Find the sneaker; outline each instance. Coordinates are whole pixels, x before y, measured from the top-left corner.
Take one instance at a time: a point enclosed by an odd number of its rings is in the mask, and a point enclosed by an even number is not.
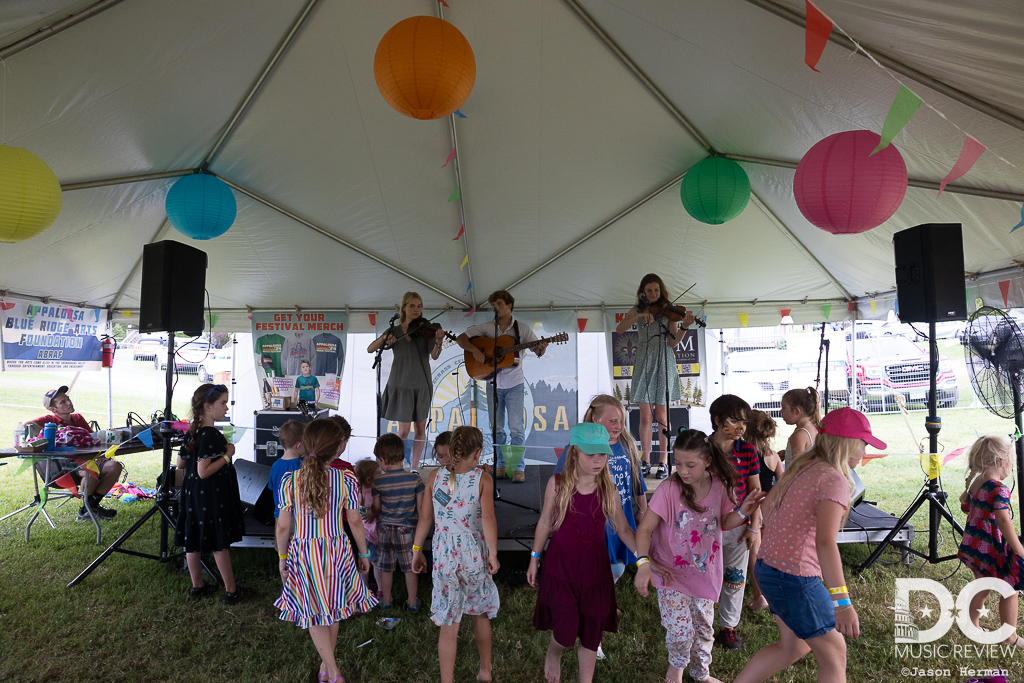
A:
[[[97,520],[105,520],[113,518],[117,514],[116,510],[109,509],[98,505],[91,505],[92,511]],[[91,521],[91,518],[88,512],[84,506],[82,506],[76,518],[76,521]]]
[[[221,600],[222,603],[226,605],[233,605],[239,602],[255,595],[255,591],[248,587],[236,585],[236,591],[233,593],[226,592]]]
[[[599,660],[606,660],[607,658],[600,644],[596,652],[596,659]]]
[[[717,635],[715,639],[715,642],[728,650],[741,650],[743,646],[743,642],[737,635],[733,628],[722,628]]]
[[[197,601],[209,594],[213,592],[217,588],[214,586],[209,584],[205,584],[200,588],[192,587],[189,590],[189,599],[192,601]]]
[[[525,472],[517,470],[513,472],[512,479],[512,483],[520,483],[525,482]]]
[[[649,477],[651,474],[651,467],[650,463],[646,462],[641,462],[641,472],[643,477]]]
[[[498,466],[496,470],[495,477],[497,479],[504,479],[507,477],[506,468],[503,466]]]
[[[667,479],[669,475],[667,466],[661,465],[658,470],[656,477],[657,479],[662,480]]]

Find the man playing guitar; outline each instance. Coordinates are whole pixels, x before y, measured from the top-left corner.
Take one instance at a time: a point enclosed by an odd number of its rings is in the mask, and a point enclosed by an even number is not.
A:
[[[488,390],[488,411],[492,429],[496,429],[495,446],[508,444],[512,447],[522,446],[525,442],[524,388],[525,378],[518,357],[512,366],[499,369],[496,380],[497,390],[497,407]],[[514,298],[507,290],[497,290],[488,297],[488,301],[494,308],[497,320],[498,336],[508,335],[514,338],[516,344],[535,342],[537,337],[533,329],[528,325],[518,323],[513,317]],[[457,344],[472,355],[480,364],[486,361],[485,353],[470,341],[474,337],[495,338],[495,326],[493,320],[471,327],[457,338]],[[502,448],[497,448],[495,477],[500,479],[507,477]],[[512,475],[512,482],[525,482],[525,457],[521,457]],[[533,349],[538,357],[543,356],[547,346],[546,340]],[[511,436],[510,442],[505,430],[506,412]]]

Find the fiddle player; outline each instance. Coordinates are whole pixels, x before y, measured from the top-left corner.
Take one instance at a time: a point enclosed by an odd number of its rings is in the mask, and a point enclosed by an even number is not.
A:
[[[645,477],[651,473],[651,455],[652,425],[654,417],[661,426],[667,425],[666,392],[670,402],[682,399],[674,349],[681,341],[686,330],[694,321],[693,312],[687,312],[680,319],[680,315],[668,315],[670,311],[681,313],[680,309],[673,309],[666,286],[658,274],[650,273],[643,277],[637,291],[637,303],[617,326],[616,332],[622,334],[635,324],[638,332],[638,343],[632,370],[630,393],[631,400],[639,404],[642,469]],[[667,479],[668,436],[662,428],[659,434],[659,469],[656,475],[659,479]],[[662,311],[657,316],[652,309]]]
[[[496,380],[497,390],[497,407],[488,389],[488,412],[491,428],[495,433],[495,445],[497,449],[495,477],[501,480],[507,475],[502,449],[496,446],[508,444],[511,448],[522,447],[525,442],[525,415],[524,411],[525,391],[525,378],[518,355],[511,366],[499,369]],[[488,302],[494,307],[498,330],[497,336],[509,335],[513,337],[515,345],[537,341],[537,336],[531,327],[514,320],[512,313],[515,300],[507,290],[497,290],[488,297]],[[495,338],[495,325],[492,320],[472,327],[456,339],[459,346],[473,354],[474,358],[482,364],[487,360],[485,354],[469,340],[473,337]],[[512,475],[513,484],[525,481],[525,457],[521,456]],[[533,349],[538,357],[543,356],[548,344],[546,340]],[[505,431],[506,414],[511,441]]]
[[[85,490],[89,498],[89,504],[96,518],[101,519],[111,519],[117,514],[116,510],[103,507],[99,504],[117,481],[123,468],[120,462],[99,455],[94,461],[99,471],[98,475],[83,467],[83,462],[77,459],[53,458],[53,462],[63,471],[55,477],[51,476],[51,481],[64,474],[70,472],[77,479],[85,477]],[[47,423],[55,423],[58,429],[62,427],[76,427],[92,432],[92,427],[81,414],[74,412],[74,405],[67,393],[69,389],[66,385],[44,393],[43,406],[51,413],[30,421],[28,424],[40,429]],[[90,520],[86,507],[82,506],[77,517],[78,522]],[[46,467],[46,463],[40,463],[36,466]]]
[[[367,353],[374,353],[383,346],[392,350],[394,357],[383,398],[382,415],[386,420],[398,422],[398,434],[403,440],[407,439],[411,425],[414,429],[414,439],[410,456],[408,449],[406,457],[410,459],[410,469],[414,472],[418,471],[419,462],[426,440],[426,424],[430,411],[433,389],[429,359],[437,360],[441,351],[445,332],[439,326],[432,338],[419,334],[409,334],[410,325],[422,317],[423,302],[417,292],[405,292],[401,302],[399,324],[391,327],[367,347]]]

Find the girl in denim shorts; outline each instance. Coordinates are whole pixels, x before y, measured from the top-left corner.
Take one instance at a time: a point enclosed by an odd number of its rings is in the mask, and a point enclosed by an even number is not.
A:
[[[822,421],[814,447],[794,459],[761,506],[764,519],[764,536],[755,567],[755,576],[780,631],[780,641],[758,651],[736,679],[734,683],[751,683],[764,681],[813,651],[818,666],[818,681],[846,682],[846,637],[859,637],[859,621],[846,587],[836,537],[848,514],[851,486],[850,469],[856,466],[864,455],[866,444],[884,450],[885,444],[872,435],[867,418],[861,412],[843,407],[830,413]]]

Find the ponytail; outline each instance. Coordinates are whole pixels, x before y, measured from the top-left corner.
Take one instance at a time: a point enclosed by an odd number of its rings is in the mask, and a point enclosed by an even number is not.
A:
[[[299,504],[311,510],[316,518],[323,518],[327,511],[327,501],[329,492],[328,467],[335,458],[342,441],[342,429],[330,419],[317,419],[307,425],[303,437],[303,443],[308,453],[298,473]]]

